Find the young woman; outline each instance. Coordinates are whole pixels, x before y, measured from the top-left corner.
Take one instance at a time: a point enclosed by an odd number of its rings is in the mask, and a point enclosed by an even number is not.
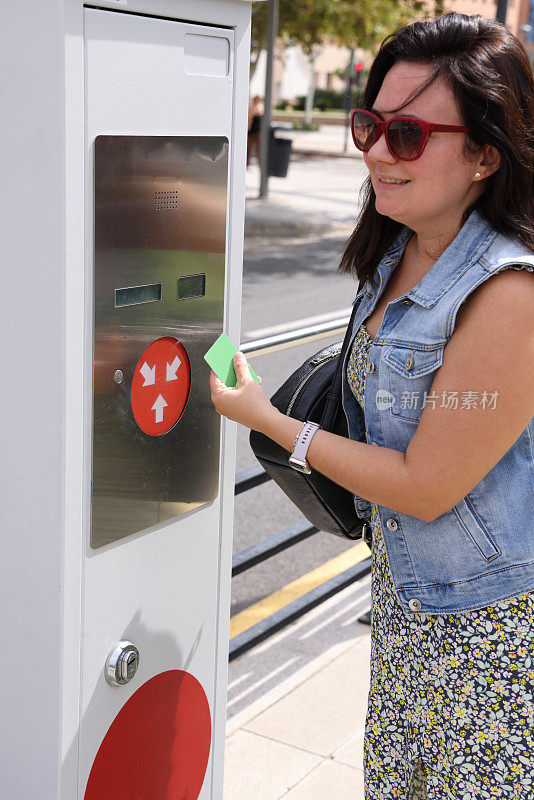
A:
[[[261,122],[264,111],[262,97],[256,94],[249,103],[248,116],[247,154],[247,167],[249,166],[252,155],[256,155],[259,163],[260,159],[260,138]]]
[[[534,797],[534,268],[534,84],[531,67],[523,47],[500,23],[450,12],[432,21],[414,23],[384,41],[370,71],[362,108],[352,113],[353,138],[369,170],[363,207],[339,268],[354,271],[359,281],[352,340],[344,366],[343,401],[350,439],[320,430],[308,436],[307,462],[354,494],[357,513],[373,519],[371,677],[364,746],[365,799],[426,798],[433,800],[528,800]],[[234,360],[239,385],[229,389],[211,374],[212,401],[219,413],[268,435],[291,453],[304,423],[277,412],[249,374],[245,358],[239,353]]]

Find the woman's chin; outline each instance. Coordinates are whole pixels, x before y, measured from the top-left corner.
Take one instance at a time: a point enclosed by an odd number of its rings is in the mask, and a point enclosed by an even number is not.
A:
[[[386,216],[399,223],[405,224],[404,216],[400,207],[395,203],[390,202],[386,199],[375,197],[375,208],[378,213],[384,216]]]

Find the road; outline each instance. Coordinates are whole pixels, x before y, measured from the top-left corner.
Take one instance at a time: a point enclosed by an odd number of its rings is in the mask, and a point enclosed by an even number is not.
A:
[[[338,234],[301,239],[271,239],[252,237],[245,241],[241,343],[265,335],[270,328],[287,324],[295,327],[317,317],[349,314],[357,286],[354,278],[338,274],[339,252],[347,238]],[[319,533],[232,580],[232,616],[353,545],[350,541],[325,533]],[[270,535],[303,519],[299,511],[274,483],[270,481],[235,498],[234,554]],[[308,357],[329,344],[340,339],[339,335],[332,338],[258,357],[251,357],[251,365],[261,377],[266,392],[270,397],[283,381]],[[248,429],[238,426],[237,472],[257,464],[248,442]]]

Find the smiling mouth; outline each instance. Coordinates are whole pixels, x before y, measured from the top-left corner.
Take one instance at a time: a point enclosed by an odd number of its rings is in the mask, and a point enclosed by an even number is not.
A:
[[[411,181],[404,179],[400,179],[384,178],[380,177],[378,178],[379,182],[384,183],[390,185],[403,185]]]

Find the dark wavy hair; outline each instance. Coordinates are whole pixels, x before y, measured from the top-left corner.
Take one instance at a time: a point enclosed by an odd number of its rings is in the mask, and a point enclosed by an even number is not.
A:
[[[398,61],[429,64],[434,72],[396,111],[421,94],[439,77],[451,88],[464,124],[472,131],[465,135],[464,153],[475,153],[485,144],[493,145],[501,156],[501,166],[487,179],[484,193],[465,210],[462,225],[474,208],[499,232],[516,237],[534,251],[534,80],[530,63],[524,47],[502,24],[478,15],[471,16],[450,12],[431,20],[413,22],[385,38],[371,66],[363,99],[363,107],[371,109],[389,69]],[[375,208],[375,194],[369,176],[360,190],[363,205],[354,230],[343,250],[339,272],[355,272],[361,285],[366,279],[375,287],[374,273],[379,262],[400,232],[402,224],[378,213]]]

